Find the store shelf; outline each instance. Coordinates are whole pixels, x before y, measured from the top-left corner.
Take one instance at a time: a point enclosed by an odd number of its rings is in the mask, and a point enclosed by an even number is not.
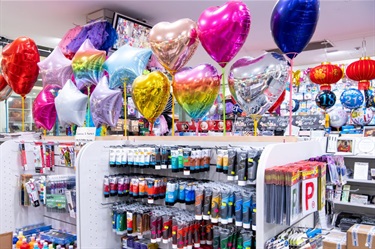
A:
[[[348,184],[357,185],[367,185],[365,186],[371,185],[375,185],[375,180],[362,180],[352,179],[348,179],[347,182]]]
[[[356,158],[371,159],[375,159],[375,156],[373,155],[344,155],[345,158]]]
[[[345,206],[352,208],[352,207],[364,209],[374,209],[375,211],[375,205],[373,204],[369,204],[365,205],[363,204],[359,204],[347,202],[337,201],[333,201],[334,205]]]

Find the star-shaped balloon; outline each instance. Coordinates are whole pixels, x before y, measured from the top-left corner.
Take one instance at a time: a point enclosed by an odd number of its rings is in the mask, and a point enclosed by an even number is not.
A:
[[[84,124],[88,99],[87,95],[83,94],[79,90],[71,80],[68,80],[62,89],[59,93],[55,100],[56,109],[60,123],[65,124],[75,124],[79,126],[83,126]]]
[[[32,109],[34,121],[39,128],[41,127],[47,130],[51,130],[56,122],[57,115],[55,105],[55,98],[57,94],[61,87],[57,85],[46,85],[40,93],[38,94],[33,103],[33,107]]]
[[[106,124],[115,128],[120,115],[122,104],[122,93],[119,89],[115,90],[109,89],[107,77],[105,75],[100,81],[93,92],[90,99],[90,104],[92,115],[93,120],[96,127],[97,127],[101,124]]]
[[[141,75],[145,69],[150,58],[152,53],[150,49],[137,48],[126,45],[124,45],[110,56],[104,64],[103,67],[109,74],[109,86],[111,90],[116,88],[123,87],[125,83],[131,85],[135,78]]]
[[[56,47],[53,51],[47,58],[40,62],[38,64],[43,83],[43,86],[50,85],[57,85],[61,87],[65,84],[68,79],[71,79],[73,73],[72,66],[72,61],[66,58],[59,47]]]
[[[103,75],[103,65],[105,61],[106,57],[105,51],[98,50],[91,44],[90,40],[87,39],[81,46],[75,55],[72,60],[72,66],[76,84],[79,89],[82,89],[83,87],[87,87],[93,84],[96,85],[99,81]]]

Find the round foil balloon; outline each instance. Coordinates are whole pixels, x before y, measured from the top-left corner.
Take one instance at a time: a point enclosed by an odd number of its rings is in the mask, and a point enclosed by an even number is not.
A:
[[[111,55],[104,63],[103,68],[108,72],[109,76],[109,88],[112,89],[119,88],[123,88],[125,83],[127,85],[132,83],[136,77],[140,76],[144,71],[152,53],[150,49],[137,48],[126,45],[120,48]]]
[[[78,88],[81,89],[84,87],[87,87],[93,84],[96,85],[102,77],[103,73],[103,69],[102,67],[106,58],[106,52],[98,50],[91,44],[90,40],[86,40],[81,46],[77,52],[74,56],[72,60],[72,65],[75,81]]]
[[[298,53],[302,52],[307,45],[314,34],[319,17],[319,10],[320,0],[279,0],[276,4],[272,12],[270,25],[271,27],[272,35],[276,44],[282,52],[286,54],[292,60]]]
[[[364,125],[368,125],[371,121],[374,116],[374,111],[370,108],[363,108],[362,107],[352,110],[351,115],[350,114],[351,119],[354,124],[363,126]]]
[[[358,108],[363,105],[364,100],[364,96],[360,90],[352,88],[352,89],[345,90],[342,94],[341,93],[340,100],[341,102],[344,107],[350,109],[354,109]]]
[[[264,114],[279,98],[285,89],[287,84],[289,67],[286,60],[282,55],[275,53],[266,53],[257,58],[245,57],[238,60],[233,64],[231,68],[228,82],[230,91],[237,102],[247,114]]]
[[[348,120],[348,115],[346,111],[342,108],[340,107],[336,107],[338,108],[335,108],[329,112],[328,113],[328,114],[330,118],[330,126],[335,128],[339,128],[346,124],[346,123]]]
[[[326,110],[334,106],[336,102],[336,96],[332,91],[328,90],[324,90],[324,91],[318,93],[315,99],[317,106],[324,110]]]
[[[209,64],[203,64],[191,69],[185,68],[177,72],[174,78],[173,87],[174,95],[179,104],[190,117],[195,120],[199,120],[205,116],[212,106],[220,90],[220,77],[215,67]]]
[[[149,36],[149,43],[154,54],[162,65],[172,74],[184,66],[188,62],[195,52],[199,44],[197,25],[195,22],[187,18],[183,18],[172,23],[166,22],[161,22],[156,24],[151,30]]]
[[[146,75],[142,75],[136,78],[133,83],[132,90],[132,98],[138,110],[150,123],[154,123],[157,118],[161,115],[167,104],[170,93],[170,83],[166,75],[158,71],[155,71],[151,73]]]
[[[19,37],[11,43],[5,46],[2,53],[3,57],[1,63],[3,75],[7,83],[10,85],[14,92],[22,96],[23,97],[29,93],[33,88],[38,76],[39,72],[38,66],[37,64],[40,60],[38,49],[34,41],[27,37]]]
[[[47,58],[42,61],[38,63],[40,73],[42,78],[43,86],[45,86],[49,84],[53,85],[57,85],[61,87],[65,84],[67,80],[71,79],[73,73],[71,60],[67,59],[64,55],[59,47],[56,47],[53,51]]]
[[[96,127],[97,127],[101,124],[106,124],[112,127],[116,127],[121,111],[122,103],[123,103],[122,98],[122,93],[119,89],[115,90],[109,89],[107,77],[105,75],[100,81],[93,92],[90,99],[90,103],[92,118]]]
[[[33,107],[32,109],[34,121],[38,128],[42,127],[47,130],[51,130],[56,122],[57,115],[55,105],[55,98],[58,94],[58,91],[62,88],[57,85],[46,85],[40,93],[38,94],[33,103]]]
[[[236,55],[239,52],[246,40],[250,31],[251,19],[250,13],[245,3],[241,1],[230,1],[220,7],[211,7],[205,10],[200,16],[198,21],[199,37],[203,47],[206,51],[223,69]]]

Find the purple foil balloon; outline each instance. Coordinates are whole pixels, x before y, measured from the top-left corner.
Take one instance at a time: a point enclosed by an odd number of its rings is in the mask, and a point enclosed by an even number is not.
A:
[[[205,10],[198,19],[199,38],[206,52],[223,68],[233,59],[242,47],[246,40],[250,30],[251,20],[250,12],[245,4],[240,1],[231,1],[220,7],[211,7]]]
[[[102,78],[96,87],[91,96],[90,101],[91,110],[94,123],[97,127],[102,124],[106,124],[112,127],[116,127],[120,115],[122,104],[122,92],[119,90],[113,90],[109,89],[107,77],[102,77]]]
[[[71,79],[73,73],[71,60],[67,59],[64,55],[59,47],[56,47],[53,51],[47,58],[42,61],[38,63],[40,73],[42,78],[43,86],[50,85],[57,85],[61,87],[65,84],[68,79]]]
[[[61,87],[57,85],[46,85],[43,89],[37,96],[34,101],[32,111],[34,120],[38,128],[42,127],[47,130],[51,130],[56,122],[57,115],[54,101],[57,94]]]

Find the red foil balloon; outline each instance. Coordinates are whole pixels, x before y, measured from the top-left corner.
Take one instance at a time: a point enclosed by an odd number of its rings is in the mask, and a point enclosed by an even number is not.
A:
[[[15,93],[19,94],[23,97],[31,91],[38,77],[39,71],[37,63],[40,61],[40,57],[37,46],[33,40],[27,37],[19,37],[11,43],[6,46],[3,50],[2,55],[3,57],[1,63],[2,68],[4,77]]]
[[[370,80],[375,79],[375,60],[370,59],[370,57],[363,57],[358,61],[354,62],[349,65],[346,70],[346,76],[352,80],[360,82],[358,84],[358,89],[361,90],[368,90],[370,85]]]
[[[271,108],[269,108],[268,112],[271,113],[272,113],[281,105],[285,98],[286,93],[285,89],[280,96]]]
[[[331,90],[331,88],[330,84],[333,84],[338,82],[343,76],[343,72],[341,68],[339,66],[330,64],[330,62],[323,62],[322,64],[311,69],[309,73],[310,80],[315,83],[320,85],[320,90]]]

